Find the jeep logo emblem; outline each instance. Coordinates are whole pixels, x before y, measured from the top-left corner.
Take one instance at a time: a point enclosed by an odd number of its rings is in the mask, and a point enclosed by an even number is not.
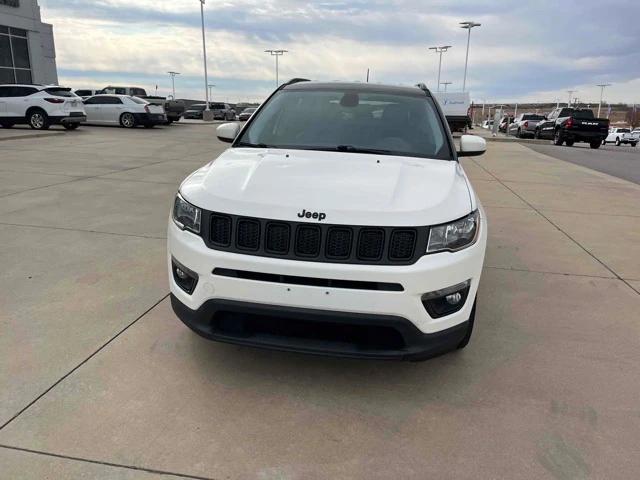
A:
[[[314,212],[306,211],[306,209],[304,209],[296,215],[300,218],[310,218],[315,219],[319,221],[323,221],[326,217],[326,214],[322,212]]]

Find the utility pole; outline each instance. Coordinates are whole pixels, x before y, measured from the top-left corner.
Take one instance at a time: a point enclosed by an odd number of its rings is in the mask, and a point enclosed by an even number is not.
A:
[[[599,84],[595,86],[601,87],[600,88],[601,90],[600,97],[598,107],[598,112],[597,117],[600,118],[601,108],[603,97],[604,88],[605,88],[612,85],[610,84]]]
[[[568,90],[567,92],[569,95],[569,99],[567,107],[571,107],[572,95],[572,94],[576,92],[576,90]]]
[[[452,84],[452,82],[448,82],[444,81],[446,82],[441,82],[442,85],[444,85],[444,91],[446,94],[447,90],[447,86],[451,84]]]
[[[174,101],[176,97],[175,84],[175,77],[176,75],[180,75],[180,72],[177,72],[171,71],[167,73],[171,76],[172,82],[172,87],[173,95]]]
[[[368,68],[367,67],[366,83],[369,83],[369,77],[370,69]]]
[[[209,92],[209,99],[212,100],[213,98],[212,93],[212,89],[217,86],[214,84],[208,84]]]
[[[268,53],[270,53],[270,55],[275,57],[275,61],[276,81],[276,90],[279,86],[279,71],[278,58],[288,52],[287,50],[279,49],[276,50],[272,49],[268,49],[263,52]]]
[[[467,29],[468,31],[467,48],[466,50],[465,65],[463,83],[462,91],[465,92],[466,88],[467,71],[470,41],[471,30],[472,28],[481,26],[481,24],[470,21],[466,21],[464,22],[460,22],[460,28]]]
[[[441,74],[442,58],[442,54],[452,47],[449,45],[445,46],[429,47],[430,50],[434,50],[436,52],[434,53],[439,53],[439,63],[437,85],[437,90],[439,93],[440,89],[440,80]]]

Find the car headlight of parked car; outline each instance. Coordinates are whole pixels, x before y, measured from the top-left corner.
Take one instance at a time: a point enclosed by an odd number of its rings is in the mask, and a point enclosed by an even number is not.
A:
[[[480,219],[479,212],[476,210],[467,216],[450,223],[433,227],[430,230],[427,253],[433,253],[443,251],[455,251],[463,249],[475,243],[479,229],[479,223]]]
[[[201,224],[201,209],[189,203],[178,193],[175,199],[172,217],[175,224],[180,228],[184,230],[188,230],[199,235]]]

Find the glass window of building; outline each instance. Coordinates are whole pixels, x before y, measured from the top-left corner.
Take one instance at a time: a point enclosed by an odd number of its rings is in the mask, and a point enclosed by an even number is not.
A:
[[[27,31],[20,29],[0,26],[0,83],[32,83],[32,77],[30,56],[27,35]]]

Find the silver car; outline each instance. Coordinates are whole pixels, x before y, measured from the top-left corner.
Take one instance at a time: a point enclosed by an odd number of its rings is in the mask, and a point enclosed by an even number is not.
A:
[[[519,115],[509,127],[509,134],[514,135],[519,138],[523,138],[527,136],[534,137],[536,126],[539,122],[547,119],[544,115],[532,113],[524,113]]]

